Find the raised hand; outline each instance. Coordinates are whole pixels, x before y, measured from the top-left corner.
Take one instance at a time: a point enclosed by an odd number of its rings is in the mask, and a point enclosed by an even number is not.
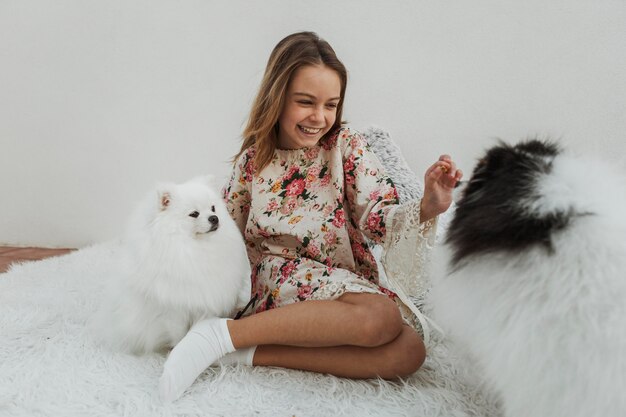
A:
[[[457,182],[461,180],[463,174],[461,170],[456,168],[456,165],[449,155],[441,155],[438,161],[429,167],[426,172],[424,178],[424,194],[421,202],[420,215],[421,222],[429,220],[446,211],[452,203],[452,194]]]

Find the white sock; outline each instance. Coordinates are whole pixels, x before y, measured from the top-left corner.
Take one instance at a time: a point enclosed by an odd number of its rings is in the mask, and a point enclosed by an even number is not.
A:
[[[239,364],[249,366],[253,366],[253,358],[257,347],[253,345],[253,347],[238,349],[224,356],[216,361],[213,365],[214,366],[235,365]]]
[[[220,318],[212,318],[200,321],[193,326],[182,340],[171,351],[164,365],[163,373],[159,381],[159,391],[161,398],[164,402],[170,402],[179,398],[201,373],[218,359],[231,352],[235,351],[227,326],[228,319]]]

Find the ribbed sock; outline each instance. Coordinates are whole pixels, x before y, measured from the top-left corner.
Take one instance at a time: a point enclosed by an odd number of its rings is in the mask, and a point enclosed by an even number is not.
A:
[[[255,352],[257,347],[253,345],[253,347],[238,349],[224,356],[215,362],[212,366],[234,365],[239,364],[249,366],[253,366],[253,360]]]
[[[170,353],[164,365],[163,373],[159,381],[159,393],[163,402],[170,402],[179,398],[192,384],[201,373],[216,361],[231,352],[235,351],[227,326],[228,319],[220,318],[211,318],[196,323]]]

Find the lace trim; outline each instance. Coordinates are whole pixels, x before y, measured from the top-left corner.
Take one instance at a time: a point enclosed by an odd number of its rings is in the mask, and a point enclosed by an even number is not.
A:
[[[429,322],[433,327],[438,328],[433,322],[421,313],[417,306],[423,303],[426,293],[430,287],[430,281],[428,274],[432,249],[435,243],[437,224],[437,218],[432,219],[425,222],[420,222],[420,200],[408,202],[397,207],[387,216],[387,235],[384,243],[381,261],[388,281],[392,289],[409,309],[413,312],[420,323],[423,330],[425,344],[429,342]]]
[[[430,286],[428,275],[431,251],[435,243],[437,223],[437,218],[421,223],[420,218],[420,201],[411,201],[399,206],[389,214],[387,222],[392,227],[388,227],[381,262],[390,281],[399,286],[410,296],[421,300]]]
[[[320,288],[311,295],[310,299],[325,300],[330,300],[335,299],[341,296],[345,293],[369,293],[382,294],[378,287],[366,280],[353,280],[347,280],[336,282],[330,282]]]

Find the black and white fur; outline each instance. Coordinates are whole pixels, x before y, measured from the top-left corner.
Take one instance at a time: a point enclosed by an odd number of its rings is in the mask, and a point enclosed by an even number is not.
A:
[[[487,379],[501,395],[505,414],[509,417],[624,417],[626,413],[626,190],[623,175],[602,160],[568,155],[551,142],[533,140],[510,146],[502,143],[490,149],[477,165],[460,199],[442,251],[447,272],[434,281],[431,298],[436,318],[464,348],[477,359]]]

